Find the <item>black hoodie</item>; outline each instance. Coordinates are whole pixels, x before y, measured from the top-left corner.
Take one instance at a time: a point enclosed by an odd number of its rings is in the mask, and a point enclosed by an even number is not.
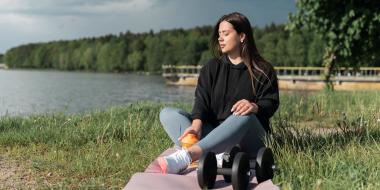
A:
[[[192,112],[192,119],[200,119],[204,123],[209,123],[215,126],[219,125],[223,121],[232,114],[231,110],[233,105],[238,101],[242,99],[245,99],[258,105],[259,109],[257,116],[259,120],[267,132],[270,131],[269,123],[269,119],[275,112],[279,105],[279,99],[278,84],[276,74],[274,68],[268,63],[265,68],[260,68],[264,71],[265,75],[261,72],[254,70],[254,75],[257,80],[254,79],[256,96],[253,93],[250,76],[246,65],[242,62],[238,64],[234,65],[230,60],[226,54],[217,59],[212,59],[203,66],[200,72],[197,86],[195,92],[195,100]]]

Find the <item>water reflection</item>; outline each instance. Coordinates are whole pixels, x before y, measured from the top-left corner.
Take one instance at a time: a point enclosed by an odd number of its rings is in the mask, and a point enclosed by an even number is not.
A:
[[[0,115],[25,115],[35,113],[58,111],[70,113],[87,111],[95,109],[101,109],[117,105],[126,105],[138,101],[143,101],[147,100],[159,102],[177,102],[192,103],[195,87],[185,87],[167,86],[161,76],[147,76],[135,74],[84,73],[80,72],[39,71],[21,70],[0,70]]]

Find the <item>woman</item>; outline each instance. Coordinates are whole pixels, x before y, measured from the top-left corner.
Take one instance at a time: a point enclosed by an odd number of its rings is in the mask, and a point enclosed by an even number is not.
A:
[[[273,67],[260,56],[256,47],[251,26],[249,20],[240,13],[235,12],[221,17],[215,26],[211,41],[213,50],[218,56],[207,63],[201,69],[195,93],[195,101],[191,115],[177,108],[164,108],[160,114],[160,120],[170,138],[176,145],[180,146],[180,140],[189,133],[196,134],[200,141],[186,150],[179,150],[168,156],[158,158],[158,162],[163,173],[178,173],[187,168],[190,163],[199,159],[202,154],[211,151],[215,153],[221,153],[239,144],[242,150],[255,157],[258,149],[264,146],[264,137],[270,130],[269,119],[275,112],[279,105],[279,95],[276,74]]]

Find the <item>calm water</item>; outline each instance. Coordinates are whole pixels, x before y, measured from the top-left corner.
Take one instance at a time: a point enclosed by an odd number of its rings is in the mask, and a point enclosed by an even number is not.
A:
[[[70,72],[48,71],[12,70],[0,70],[0,116],[7,115],[27,115],[33,113],[54,112],[58,111],[68,113],[86,112],[96,109],[103,109],[111,106],[122,105],[127,105],[133,102],[147,100],[165,102],[181,102],[192,103],[195,87],[177,87],[165,85],[164,79],[160,76],[146,76],[134,74],[109,74]]]

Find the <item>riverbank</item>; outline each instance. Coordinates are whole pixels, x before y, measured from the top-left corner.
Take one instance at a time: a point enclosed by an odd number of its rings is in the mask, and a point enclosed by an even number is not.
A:
[[[53,114],[42,114],[26,117],[1,117],[0,122],[0,155],[7,155],[8,162],[16,163],[29,163],[25,168],[31,167],[31,173],[30,180],[36,183],[36,188],[69,188],[120,189],[126,184],[133,173],[141,171],[160,153],[173,145],[161,127],[158,117],[159,111],[166,106],[180,107],[190,112],[191,105],[185,104],[167,104],[148,102],[143,102],[124,107],[114,107],[104,111],[96,111],[91,113],[69,115],[57,113]],[[278,170],[273,181],[283,189],[380,189],[380,136],[380,92],[321,92],[310,96],[299,94],[282,94],[281,99],[281,105],[279,110],[272,119],[273,134],[271,141],[268,145],[274,149]],[[313,133],[321,128],[339,131],[335,133]]]

